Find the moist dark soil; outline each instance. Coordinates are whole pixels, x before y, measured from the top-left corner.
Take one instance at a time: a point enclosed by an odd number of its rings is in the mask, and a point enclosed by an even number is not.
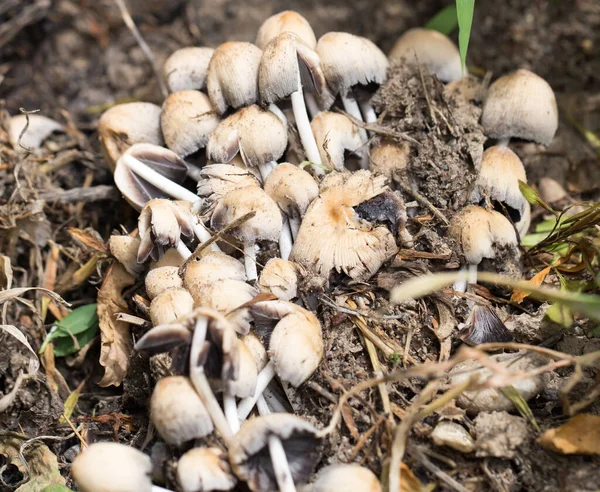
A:
[[[138,216],[117,193],[97,140],[96,124],[103,111],[116,103],[138,100],[160,103],[162,99],[153,71],[111,0],[5,0],[0,6],[0,254],[10,258],[14,274],[13,287],[50,286],[74,307],[96,302],[99,286],[113,260],[103,251],[74,239],[68,228],[83,230],[103,244],[113,231],[134,231]],[[383,371],[448,358],[461,344],[457,331],[467,322],[468,308],[465,298],[441,294],[392,306],[387,292],[401,281],[428,272],[459,268],[460,261],[444,221],[432,209],[448,220],[464,205],[478,169],[484,135],[478,123],[481,105],[450,96],[433,75],[396,64],[374,99],[385,134],[410,145],[408,166],[394,181],[405,202],[418,202],[408,213],[407,229],[415,240],[410,249],[403,249],[368,283],[337,283],[317,305],[325,342],[324,360],[315,375],[299,389],[283,388],[295,412],[323,427],[329,423],[336,401],[346,391],[373,376],[375,370],[366,348],[362,324],[383,343],[378,347]],[[600,5],[594,0],[571,2],[513,0],[477,3],[468,58],[473,75],[495,77],[518,68],[528,68],[545,78],[556,92],[561,116],[558,132],[550,147],[518,142],[511,144],[526,166],[529,184],[536,186],[542,177],[552,177],[566,189],[570,200],[598,200],[600,193],[599,155],[581,131],[600,133]],[[101,388],[100,347],[97,341],[75,356],[56,359],[56,371],[46,365],[35,379],[26,380],[12,404],[0,416],[0,429],[30,437],[54,436],[44,441],[58,459],[60,472],[74,489],[69,468],[81,442],[61,418],[67,398],[78,386],[81,394],[71,424],[84,426],[86,441],[115,439],[152,452],[167,487],[177,488],[173,466],[184,450],[160,444],[149,425],[147,407],[155,378],[169,370],[163,359],[133,352],[122,386]],[[405,461],[420,480],[444,490],[457,489],[436,474],[437,468],[469,490],[558,490],[593,491],[600,482],[600,462],[597,456],[565,456],[547,451],[535,442],[540,433],[516,412],[481,412],[477,418],[452,405],[412,427]],[[128,0],[129,10],[160,66],[171,52],[184,45],[215,46],[227,40],[253,41],[258,27],[267,16],[284,9],[298,9],[311,23],[317,35],[338,29],[369,37],[386,52],[405,29],[422,26],[448,2],[396,0],[305,2],[274,1]],[[362,391],[344,410],[341,426],[324,441],[321,463],[358,462],[381,474],[393,438],[392,417],[386,414],[379,387]],[[528,299],[520,306],[508,305],[506,292],[482,287],[479,293],[492,303],[516,341],[550,347],[575,356],[600,349],[589,320],[579,319],[567,330],[543,317],[549,306]],[[0,306],[0,322],[18,326],[37,353],[54,318],[40,292],[29,292]],[[22,108],[57,119],[68,129],[29,154],[11,146],[7,137],[8,119]],[[552,372],[543,391],[529,403],[541,431],[565,422],[559,391],[571,373],[568,368]],[[0,331],[0,394],[7,394],[29,364],[28,352],[9,335]],[[469,455],[433,444],[429,436],[440,417],[461,422],[476,438],[476,451]],[[391,412],[398,423],[425,383],[409,379],[386,385]],[[597,381],[597,369],[586,370],[568,398],[581,401]],[[22,475],[2,465],[7,454],[0,451],[0,490],[12,490]],[[94,192],[74,200],[60,200],[63,191],[90,187]],[[372,314],[370,318],[334,308],[332,303]],[[521,273],[528,278],[535,271],[525,255]],[[128,298],[145,292],[140,282],[126,290]],[[91,261],[92,268],[81,281],[75,273]],[[144,318],[142,304],[130,302],[131,311]],[[542,219],[543,209],[533,208],[534,223]],[[584,411],[600,414],[598,400]],[[557,286],[560,280],[551,274],[545,283]],[[134,326],[131,337],[138,338],[145,330]],[[0,288],[5,288],[5,270],[0,267]],[[54,257],[55,279],[47,272]],[[420,196],[405,194],[404,184]],[[431,208],[418,200],[425,196]]]

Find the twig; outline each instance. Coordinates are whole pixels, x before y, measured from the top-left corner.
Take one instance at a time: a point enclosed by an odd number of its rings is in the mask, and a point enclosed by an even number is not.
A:
[[[430,211],[446,225],[448,226],[449,222],[443,214],[425,197],[415,190],[412,189],[401,182],[397,182],[397,185],[405,192],[409,194],[416,200],[424,206],[430,209]]]
[[[22,138],[27,131],[29,127],[30,122],[29,117],[30,114],[34,114],[39,112],[41,110],[39,109],[28,111],[21,107],[20,109],[19,107],[20,112],[25,115],[26,119],[26,123],[24,127],[20,133],[18,139],[18,146],[25,150],[25,151],[29,153],[32,152],[32,149],[25,146],[21,143]]]
[[[99,185],[86,188],[74,188],[67,190],[57,189],[44,192],[39,195],[39,198],[47,202],[64,204],[81,202],[86,203],[104,200],[118,200],[120,196],[119,192],[116,187],[107,185]]]
[[[358,126],[374,133],[380,134],[400,140],[405,140],[419,146],[422,144],[419,141],[410,136],[405,133],[400,132],[375,124],[371,124],[363,122],[355,118],[351,115],[340,109],[334,110],[343,114],[349,118],[354,124]]]
[[[51,6],[51,0],[37,0],[34,4],[25,6],[20,13],[19,13],[11,19],[7,20],[0,24],[0,49],[9,42],[23,29],[27,26],[37,22],[45,18],[48,13]],[[7,2],[7,11],[10,7],[10,2]],[[0,10],[4,10],[4,6],[0,6]]]
[[[470,492],[467,488],[463,487],[460,483],[443,471],[436,465],[423,453],[419,447],[415,446],[409,446],[407,450],[409,454],[421,462],[425,468],[426,468],[440,480],[447,484],[451,488],[459,492]]]

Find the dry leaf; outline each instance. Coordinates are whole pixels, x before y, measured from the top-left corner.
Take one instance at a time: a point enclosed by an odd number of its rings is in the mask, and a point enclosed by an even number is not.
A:
[[[118,321],[116,317],[117,313],[128,312],[127,304],[122,296],[123,289],[134,284],[135,279],[120,263],[114,263],[107,272],[97,297],[97,310],[101,335],[101,346],[100,363],[105,369],[105,375],[99,383],[100,386],[120,385],[127,371],[129,358],[132,349],[129,324],[122,321]]]
[[[528,281],[533,287],[538,287],[542,284],[544,280],[551,270],[551,266],[549,266],[539,272]],[[511,302],[521,303],[530,293],[527,290],[515,289],[511,296]]]
[[[11,265],[11,261],[9,257],[0,254],[0,288],[2,290],[11,288],[12,284],[13,277],[13,273]]]
[[[106,244],[100,239],[96,237],[90,233],[84,230],[77,228],[71,227],[66,230],[76,242],[88,249],[92,250],[97,253],[108,254],[108,248]]]
[[[568,422],[557,428],[550,429],[545,432],[538,439],[538,443],[548,450],[554,451],[563,454],[577,454],[600,455],[600,416],[588,414],[579,414],[570,419]]]
[[[25,336],[18,328],[12,325],[0,325],[0,329],[6,332],[14,337],[26,347],[32,355],[29,364],[29,374],[35,375],[39,369],[40,362],[36,353],[32,348]]]

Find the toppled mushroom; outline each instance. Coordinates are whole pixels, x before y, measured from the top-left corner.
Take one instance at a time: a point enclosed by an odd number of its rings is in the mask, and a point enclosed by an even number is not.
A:
[[[395,178],[405,170],[408,164],[410,148],[407,142],[398,142],[388,139],[384,139],[372,148],[370,152],[370,170],[375,174],[379,174],[383,175],[390,181]]]
[[[205,407],[188,378],[181,376],[167,376],[156,383],[150,402],[150,417],[159,434],[166,443],[178,446],[188,441],[206,436],[213,432],[213,424]]]
[[[462,78],[462,65],[459,51],[453,41],[445,35],[437,31],[424,28],[414,28],[408,30],[397,40],[389,54],[389,60],[398,60],[402,58],[409,64],[413,65],[419,63],[437,76],[439,80],[446,83],[456,81]]]
[[[108,241],[108,247],[112,255],[116,258],[119,263],[123,265],[128,272],[136,277],[140,275],[145,267],[137,262],[137,254],[140,243],[139,237],[132,237],[128,235],[111,235]]]
[[[56,121],[39,114],[19,114],[10,118],[9,125],[9,139],[14,149],[19,152],[31,150],[39,148],[43,143],[52,133],[65,131],[64,126]]]
[[[548,83],[542,78],[527,69],[520,69],[498,79],[490,87],[483,108],[481,120],[485,133],[489,137],[499,140],[501,144],[506,144],[510,138],[518,138],[535,142],[545,145],[550,145],[558,126],[558,111],[554,92]]]
[[[220,199],[228,192],[234,189],[249,186],[261,186],[253,174],[246,170],[234,165],[228,164],[213,164],[204,166],[201,171],[197,190],[198,194],[203,200],[203,211],[211,211],[215,204]]]
[[[264,49],[269,42],[280,34],[285,32],[289,32],[294,34],[303,41],[306,45],[312,49],[316,49],[317,41],[313,29],[305,18],[295,11],[287,10],[278,13],[266,19],[259,29],[256,40],[256,44],[260,49]]]
[[[317,478],[311,489],[312,492],[334,492],[346,490],[356,492],[382,492],[382,486],[374,473],[367,468],[354,464],[336,464],[325,467],[317,474]]]
[[[175,266],[165,266],[150,270],[145,278],[145,289],[148,296],[151,300],[170,288],[181,288],[183,285],[182,279],[179,275],[179,268]]]
[[[181,456],[177,464],[177,479],[184,492],[193,492],[226,491],[233,489],[236,483],[236,479],[232,473],[225,453],[216,447],[204,448],[206,447],[198,447],[190,450]]]
[[[342,114],[327,111],[318,114],[312,121],[311,125],[323,163],[331,169],[339,171],[345,171],[345,155],[346,151],[354,153],[357,155],[364,155],[365,151],[358,126],[351,121],[348,117]]]
[[[381,226],[374,226],[360,217],[353,208],[388,190],[383,176],[373,176],[367,171],[359,171],[355,173],[339,173],[329,176],[323,181],[321,195],[312,202],[306,213],[290,256],[291,259],[327,282],[332,271],[343,273],[354,280],[365,280],[371,277],[385,261],[392,257],[398,250],[394,237],[388,228]]]
[[[187,90],[203,90],[206,86],[206,81],[208,66],[214,52],[214,48],[202,47],[184,47],[173,52],[166,61],[163,68],[163,71],[168,88],[171,92],[175,92]]]
[[[150,306],[150,315],[153,326],[168,324],[187,317],[194,310],[194,301],[192,297],[185,289],[179,288],[173,288],[164,291],[152,300]]]
[[[491,305],[475,305],[471,311],[465,327],[459,332],[458,337],[466,343],[474,346],[486,343],[503,343],[512,341],[512,335],[500,318],[499,318],[494,309]]]
[[[246,481],[251,491],[276,490],[287,492],[295,490],[294,484],[307,482],[320,457],[318,433],[313,425],[299,417],[289,414],[274,414],[257,417],[244,422],[235,436],[229,449],[229,456],[233,471],[240,479]]]
[[[210,135],[218,125],[220,119],[216,114],[208,97],[200,91],[192,90],[184,90],[169,95],[163,104],[161,116],[161,128],[167,147],[182,157],[186,157],[205,147],[208,142]]]
[[[160,127],[160,120],[161,108],[153,103],[141,102],[133,102],[113,106],[102,114],[98,123],[98,132],[102,150],[111,170],[115,171],[116,164],[121,155],[130,147],[137,143],[148,143],[160,146],[164,143]]]
[[[298,275],[297,266],[292,262],[279,258],[272,258],[267,263],[261,272],[258,281],[258,285],[261,291],[266,293],[270,293],[274,295],[279,299],[285,301],[289,301],[297,296],[298,286]]]

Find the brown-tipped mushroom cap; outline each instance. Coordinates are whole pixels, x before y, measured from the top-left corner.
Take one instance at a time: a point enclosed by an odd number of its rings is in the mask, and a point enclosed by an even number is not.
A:
[[[183,492],[225,491],[231,490],[235,486],[236,480],[232,473],[228,462],[226,453],[216,447],[205,448],[199,447],[187,451],[179,460],[177,466],[177,479],[182,488]]]
[[[318,473],[317,478],[312,487],[311,492],[334,492],[346,490],[356,492],[381,492],[382,488],[380,483],[375,474],[367,468],[354,464],[338,464],[325,467]]]
[[[381,84],[385,78],[388,64],[388,60],[384,53],[372,42],[366,38],[342,32],[330,32],[320,37],[318,41],[316,50],[320,58],[322,67],[327,81],[334,93],[344,94],[352,87],[358,85],[367,86],[372,83]]]
[[[310,48],[315,49],[317,42],[313,29],[305,18],[297,12],[288,10],[274,15],[265,20],[259,29],[256,40],[256,45],[263,50],[269,42],[283,32],[289,32],[294,34],[304,42]]]
[[[28,149],[34,149],[39,148],[50,135],[55,132],[65,132],[64,126],[56,121],[39,114],[19,114],[10,118],[9,125],[9,139],[13,147],[17,151],[22,152]]]
[[[246,186],[260,186],[259,182],[252,173],[247,170],[231,164],[211,164],[203,167],[200,174],[201,179],[198,183],[197,194],[203,198],[205,207],[210,210],[212,206],[228,192],[237,188],[242,188]]]
[[[166,81],[168,87],[171,92],[175,92],[187,90],[200,90],[205,89],[208,66],[214,52],[214,48],[202,47],[186,47],[177,50],[171,54],[164,64],[163,71]]]
[[[163,266],[165,267],[156,268],[148,272],[145,278],[145,287],[148,297],[152,300],[166,290],[173,288],[181,288],[183,284],[181,277],[179,275],[179,268],[175,266]]]
[[[394,177],[396,172],[400,172],[407,167],[410,151],[409,143],[403,142],[399,143],[389,139],[385,139],[372,148],[370,152],[370,170],[374,173],[384,175],[390,180]]]
[[[137,236],[136,238],[126,235],[111,235],[108,241],[108,246],[111,254],[116,258],[118,262],[122,264],[129,273],[137,277],[144,269],[144,265],[137,262],[137,254],[141,240]]]
[[[290,259],[307,268],[326,280],[333,271],[344,273],[354,280],[366,280],[376,272],[384,262],[396,253],[398,249],[392,233],[385,227],[376,227],[360,218],[353,208],[387,190],[385,176],[373,176],[367,171],[359,171],[355,173],[336,173],[329,176],[323,181],[321,194],[310,206],[302,222]]]
[[[167,147],[183,158],[203,148],[207,145],[209,137],[220,121],[208,97],[200,91],[192,90],[184,90],[172,94],[164,101],[161,116],[161,128]]]
[[[325,111],[318,114],[311,122],[311,126],[321,158],[324,164],[336,170],[340,171],[344,170],[344,159],[346,151],[358,153],[363,145],[358,126],[353,123],[348,117],[343,114]]]
[[[462,78],[462,71],[460,54],[458,49],[451,39],[438,31],[422,28],[413,28],[405,32],[396,42],[389,54],[389,60],[397,60],[403,57],[408,64],[414,64],[419,63],[437,76],[441,82],[451,82]]]
[[[298,276],[297,267],[293,262],[279,258],[272,258],[266,264],[262,271],[258,280],[258,285],[261,291],[266,293],[270,293],[274,295],[279,299],[285,301],[289,301],[297,296],[298,282]]]
[[[320,456],[319,441],[316,428],[310,423],[295,415],[274,413],[245,421],[236,435],[229,450],[229,459],[235,473],[240,479],[245,480],[252,491],[277,490],[278,486],[275,477],[275,472],[269,454],[268,444],[270,436],[277,436],[281,441],[291,470],[294,483],[302,483],[307,482]]]
[[[200,303],[203,289],[222,280],[228,279],[242,282],[246,280],[246,276],[243,264],[238,260],[222,252],[208,251],[199,258],[186,263],[183,272],[183,285],[190,293],[194,298],[195,302]]]
[[[115,170],[116,163],[119,158],[128,148],[137,143],[149,143],[161,146],[164,142],[160,127],[160,120],[161,108],[155,104],[144,102],[133,102],[114,106],[103,113],[98,122],[98,132],[103,152],[111,170]]]
[[[97,442],[84,449],[73,462],[72,469],[72,474],[80,492],[123,492],[127,491],[146,492],[152,492],[152,482],[150,477],[152,466],[150,457],[130,446],[112,442]]]
[[[172,323],[189,315],[194,310],[194,301],[191,295],[185,289],[179,288],[173,288],[165,291],[153,299],[150,305],[150,317],[154,326]]]
[[[273,170],[269,174],[264,184],[264,191],[276,202],[287,216],[299,219],[303,217],[312,201],[317,197],[319,192],[318,185],[312,176],[307,172],[297,166],[287,163],[281,163]]]
[[[498,247],[517,247],[517,241],[516,234],[512,225],[503,215],[495,211],[489,211],[479,206],[468,206],[452,218],[449,233],[457,240],[466,259],[471,264],[477,265],[485,258],[491,259],[495,258]]]
[[[190,440],[204,437],[213,431],[213,424],[202,402],[188,378],[181,376],[170,376],[159,380],[154,389],[150,403],[150,417],[160,436],[169,444],[178,446]]]
[[[213,105],[218,113],[222,114],[230,107],[235,109],[256,103],[258,99],[258,70],[262,53],[261,49],[249,42],[227,42],[218,47],[215,51],[209,64],[207,79],[207,91]]]
[[[548,83],[542,78],[526,69],[520,69],[498,79],[490,87],[483,108],[481,121],[487,136],[492,138],[499,139],[519,138],[536,142],[546,145],[550,145],[558,126],[558,111],[554,92]]]

